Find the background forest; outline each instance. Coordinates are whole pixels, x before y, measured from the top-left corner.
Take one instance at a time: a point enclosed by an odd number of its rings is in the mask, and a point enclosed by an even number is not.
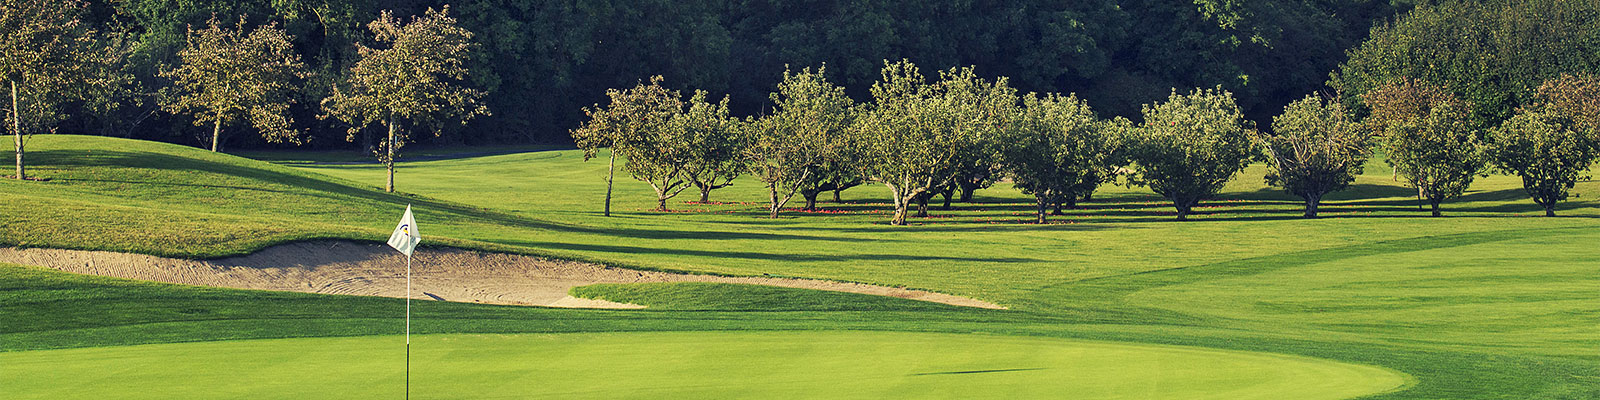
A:
[[[981,76],[1006,76],[1021,91],[1076,93],[1104,114],[1138,118],[1140,105],[1164,98],[1172,88],[1220,86],[1237,94],[1246,115],[1262,122],[1308,92],[1324,91],[1330,74],[1373,27],[1413,8],[1409,1],[1365,0],[1246,1],[1238,0],[1153,1],[1139,0],[1044,1],[720,0],[492,0],[420,1],[398,0],[96,0],[86,21],[100,32],[119,35],[126,53],[124,69],[135,78],[129,90],[115,94],[122,106],[99,113],[74,113],[59,131],[202,144],[211,132],[182,116],[162,112],[155,98],[171,83],[158,72],[176,62],[189,27],[203,28],[213,15],[226,21],[243,15],[251,26],[275,23],[287,31],[312,74],[290,110],[299,129],[309,131],[311,148],[358,148],[345,140],[345,127],[315,118],[319,102],[357,59],[354,43],[370,40],[364,26],[383,10],[411,16],[448,4],[461,26],[477,34],[469,81],[488,93],[485,102],[494,112],[438,138],[418,137],[478,144],[513,143],[565,143],[583,116],[581,108],[604,100],[605,89],[630,86],[652,75],[664,75],[668,87],[730,95],[734,115],[758,114],[771,107],[764,100],[782,78],[784,66],[827,66],[833,78],[860,101],[886,60],[910,59],[931,70],[973,65]],[[228,147],[267,147],[260,135],[242,134],[229,137]]]

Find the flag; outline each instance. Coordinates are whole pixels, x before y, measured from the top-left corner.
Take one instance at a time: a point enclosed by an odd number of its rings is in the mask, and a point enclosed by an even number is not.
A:
[[[415,247],[420,241],[420,237],[409,204],[402,218],[387,242],[388,245],[405,254],[411,256]]]

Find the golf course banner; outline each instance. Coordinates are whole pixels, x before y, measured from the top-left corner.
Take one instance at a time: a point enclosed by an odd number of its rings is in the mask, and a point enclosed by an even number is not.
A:
[[[411,256],[415,247],[421,241],[419,236],[410,206],[408,205],[406,210],[402,218],[386,243],[392,247],[408,256]]]

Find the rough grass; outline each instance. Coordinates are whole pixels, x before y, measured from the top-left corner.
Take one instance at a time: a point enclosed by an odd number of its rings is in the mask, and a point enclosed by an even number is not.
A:
[[[1171,209],[1143,189],[1110,188],[1053,226],[1030,226],[1023,197],[1005,186],[980,192],[978,202],[940,211],[910,227],[890,227],[878,186],[853,189],[825,214],[786,213],[780,220],[761,219],[761,188],[745,180],[712,196],[725,204],[671,204],[677,213],[655,213],[649,186],[619,176],[617,217],[599,217],[605,161],[583,163],[574,151],[555,151],[401,164],[398,189],[420,196],[380,194],[381,168],[361,165],[311,165],[297,170],[170,145],[99,138],[42,135],[34,140],[40,174],[52,182],[0,182],[10,201],[0,203],[0,243],[117,250],[202,258],[244,253],[271,243],[317,237],[381,240],[406,202],[416,204],[422,233],[433,243],[544,254],[654,268],[733,274],[800,276],[907,286],[973,296],[1007,305],[1014,311],[952,310],[769,311],[807,309],[805,300],[729,287],[616,287],[609,293],[691,310],[758,304],[766,311],[585,311],[422,303],[417,329],[435,333],[848,329],[992,333],[1175,344],[1302,355],[1390,367],[1418,378],[1415,386],[1377,398],[1468,398],[1571,399],[1600,397],[1600,306],[1595,203],[1600,183],[1581,182],[1576,200],[1559,208],[1565,218],[1534,218],[1541,210],[1523,196],[1516,177],[1482,178],[1463,200],[1446,204],[1446,218],[1429,218],[1382,167],[1370,168],[1353,189],[1332,197],[1321,220],[1300,220],[1296,201],[1262,185],[1259,167],[1234,180],[1221,200],[1204,204],[1195,222],[1171,222]],[[388,299],[239,292],[237,299],[166,299],[123,293],[75,304],[0,301],[2,320],[55,328],[0,333],[0,348],[10,350],[245,338],[367,335],[397,331],[399,307]],[[160,311],[164,301],[170,310],[235,307],[230,317],[184,319],[180,311]],[[15,286],[32,287],[37,277],[22,276]]]

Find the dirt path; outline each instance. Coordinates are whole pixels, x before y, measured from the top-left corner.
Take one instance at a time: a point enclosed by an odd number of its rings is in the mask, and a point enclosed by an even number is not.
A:
[[[405,265],[403,256],[384,245],[336,241],[298,243],[271,247],[247,256],[213,260],[186,260],[135,254],[77,250],[0,248],[0,262],[46,267],[68,272],[172,283],[219,287],[331,294],[402,297],[405,290]],[[751,284],[880,295],[978,308],[1003,309],[1000,305],[964,297],[916,290],[840,282],[797,279],[692,275],[613,268],[592,264],[517,255],[449,249],[419,249],[415,254],[413,270],[413,299],[580,308],[644,308],[638,305],[569,297],[569,288],[599,283],[706,282]]]

